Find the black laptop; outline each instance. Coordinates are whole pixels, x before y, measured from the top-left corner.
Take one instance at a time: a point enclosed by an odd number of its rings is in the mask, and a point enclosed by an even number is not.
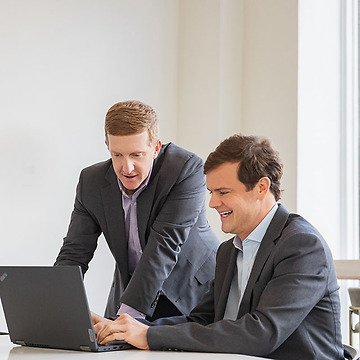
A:
[[[100,351],[121,350],[133,348],[130,344],[123,341],[117,341],[111,344],[103,345],[98,345],[94,331],[85,290],[81,269],[77,266],[40,267],[20,266],[0,266],[0,296],[11,341],[15,344],[38,347],[99,352]]]

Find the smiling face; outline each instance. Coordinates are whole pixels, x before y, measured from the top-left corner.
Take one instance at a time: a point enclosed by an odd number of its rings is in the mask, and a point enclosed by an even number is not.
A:
[[[126,192],[130,195],[134,193],[144,181],[147,177],[151,169],[154,160],[159,153],[161,146],[161,141],[157,140],[155,143],[150,145],[148,131],[143,132],[130,135],[108,135],[107,137],[106,144],[109,150],[112,160],[114,170],[117,176],[127,191]]]
[[[206,181],[207,187],[211,194],[211,198],[209,204],[210,207],[215,209],[220,215],[222,226],[222,231],[226,233],[237,234],[242,241],[250,234],[266,215],[275,202],[273,199],[271,207],[267,198],[269,195],[269,179],[262,177],[252,190],[248,191],[243,183],[238,180],[237,174],[239,163],[234,163],[226,162],[207,172]]]

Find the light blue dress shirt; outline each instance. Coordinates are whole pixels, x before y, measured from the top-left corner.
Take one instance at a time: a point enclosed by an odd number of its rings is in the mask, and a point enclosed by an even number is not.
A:
[[[224,315],[224,319],[236,320],[241,302],[256,256],[258,249],[270,223],[278,207],[276,203],[269,212],[256,228],[249,234],[247,238],[242,241],[236,235],[232,243],[238,250],[237,260],[229,293],[227,304]]]

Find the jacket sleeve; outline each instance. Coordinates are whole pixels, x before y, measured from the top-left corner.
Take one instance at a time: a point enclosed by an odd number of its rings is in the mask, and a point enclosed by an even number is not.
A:
[[[157,350],[173,350],[178,349],[190,351],[198,351],[232,353],[238,353],[256,356],[265,356],[270,354],[278,348],[295,331],[323,297],[331,290],[327,287],[329,270],[326,257],[321,243],[315,235],[305,234],[296,234],[288,239],[277,254],[268,266],[274,269],[268,271],[272,274],[264,287],[252,289],[254,296],[259,296],[260,299],[255,309],[236,320],[222,320],[205,325],[200,323],[194,318],[196,322],[192,322],[171,326],[150,327],[147,336],[150,349]],[[200,307],[195,315],[199,318]],[[323,327],[325,332],[326,322]]]
[[[202,160],[195,156],[189,156],[187,160],[180,170],[177,178],[172,185],[151,226],[146,245],[143,254],[127,287],[121,298],[122,302],[150,316],[153,314],[156,305],[159,292],[162,288],[164,282],[169,276],[177,263],[179,254],[182,247],[186,241],[192,228],[197,221],[200,213],[203,211],[205,202],[205,177],[203,173],[203,167]],[[168,173],[166,178],[171,178],[172,174]]]
[[[54,265],[77,265],[81,266],[83,274],[87,271],[89,263],[93,256],[97,246],[97,240],[101,233],[100,227],[95,219],[88,211],[83,204],[82,198],[83,180],[83,171],[80,176],[76,191],[75,201],[67,234],[63,241],[63,244],[60,250]]]

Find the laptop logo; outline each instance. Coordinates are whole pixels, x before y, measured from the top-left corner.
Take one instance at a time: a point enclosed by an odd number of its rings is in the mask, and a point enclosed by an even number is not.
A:
[[[7,276],[8,275],[5,271],[1,276],[0,274],[0,281],[3,282]]]

